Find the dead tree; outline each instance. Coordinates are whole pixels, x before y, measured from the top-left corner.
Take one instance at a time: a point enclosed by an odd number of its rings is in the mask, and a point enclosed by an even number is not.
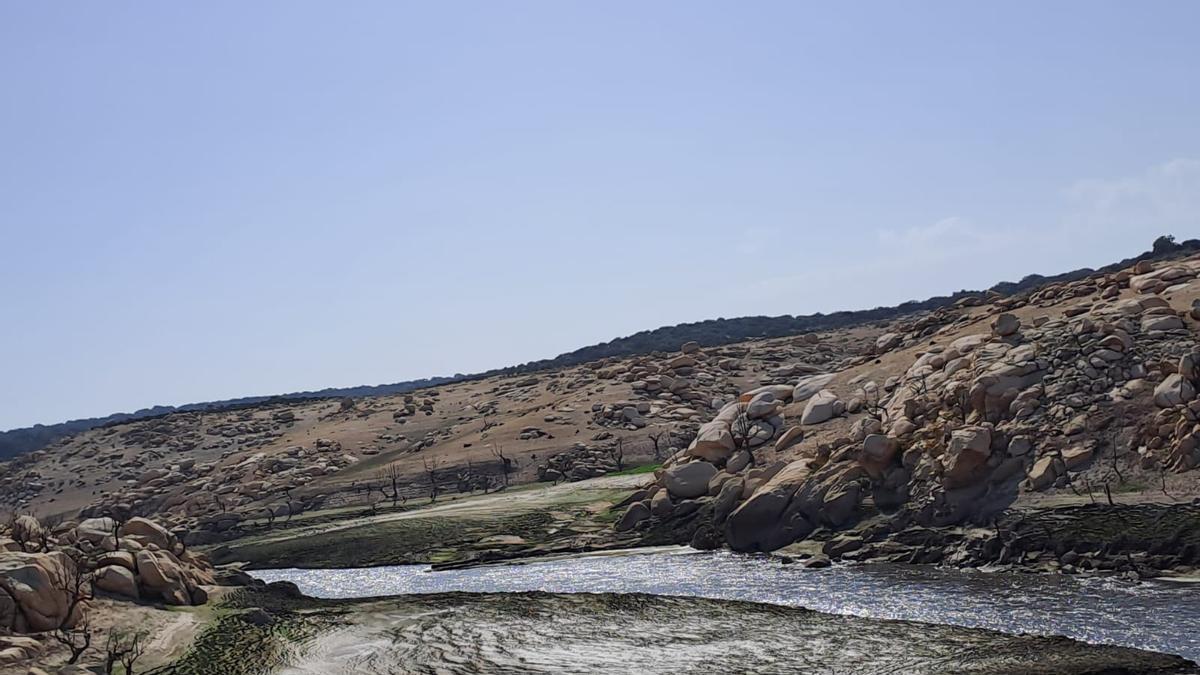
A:
[[[377,476],[379,482],[377,489],[383,497],[390,500],[393,508],[397,506],[401,496],[400,485],[402,476],[396,463],[393,462],[379,472]],[[390,491],[387,489],[390,484]]]
[[[372,516],[376,513],[376,502],[371,498],[377,488],[369,481],[356,481],[351,484],[352,491],[356,493],[362,493],[365,505]]]
[[[738,413],[731,425],[731,433],[735,446],[735,450],[746,450],[750,457],[750,465],[756,464],[754,454],[750,450],[750,440],[754,431],[754,425],[746,413],[748,406],[745,404],[738,404],[737,409]]]
[[[457,490],[459,494],[467,493],[472,495],[474,490],[473,475],[473,468],[472,463],[468,460],[466,468],[459,471],[457,475]]]
[[[1109,445],[1111,453],[1111,464],[1110,468],[1111,472],[1115,474],[1118,480],[1118,486],[1125,485],[1125,479],[1119,468],[1118,454],[1118,442],[1119,432],[1115,428],[1109,435]]]
[[[93,562],[88,556],[77,549],[71,548],[62,549],[71,563],[61,565],[61,572],[57,575],[56,584],[57,588],[63,591],[68,601],[66,616],[70,617],[79,609],[94,598],[92,582],[93,574],[90,570]]]
[[[1165,463],[1159,462],[1158,467],[1160,478],[1161,490],[1165,496],[1174,499],[1174,497],[1169,494],[1166,479],[1166,468]]]
[[[292,505],[294,500],[291,494],[291,489],[289,486],[285,486],[281,489],[285,496],[285,502],[287,506],[287,512],[285,520],[285,523],[289,523],[294,514],[294,510]]]
[[[887,416],[887,412],[880,395],[878,386],[868,386],[861,389],[862,393],[863,409],[868,416],[883,422]]]
[[[661,440],[666,433],[661,431],[656,433],[650,434],[648,436],[653,446],[653,457],[656,462],[661,462],[662,460],[660,445]]]
[[[923,367],[907,381],[906,386],[914,395],[925,396],[929,395],[928,379],[933,370]]]
[[[953,397],[954,403],[954,410],[958,412],[959,417],[962,423],[966,424],[971,412],[970,392],[969,388],[965,386],[958,387]]]
[[[1089,479],[1085,477],[1084,480],[1084,486],[1087,492],[1087,494],[1092,504],[1096,504],[1096,500],[1092,490]],[[1104,484],[1107,485],[1107,483]]]
[[[476,489],[481,489],[484,495],[488,493],[490,485],[490,478],[484,473],[476,470],[472,462],[468,460],[466,469],[458,473],[458,492],[463,493],[473,494]]]
[[[125,675],[135,675],[134,667],[137,661],[143,654],[145,649],[144,640],[144,633],[140,631],[114,630],[108,637],[106,643],[106,658],[103,672],[107,675],[113,675],[115,665],[119,662],[123,667]]]
[[[64,551],[66,558],[53,576],[52,582],[56,590],[60,591],[67,600],[67,604],[63,622],[52,634],[53,638],[65,646],[72,653],[68,663],[74,664],[82,653],[90,646],[92,637],[87,611],[87,605],[94,597],[93,577],[94,573],[90,571],[91,561],[88,556],[77,549],[69,548]]]
[[[438,461],[435,457],[432,461],[428,458],[422,458],[424,469],[426,473],[429,484],[430,504],[435,503],[439,492],[436,473]]]
[[[37,533],[40,551],[46,552],[51,549],[54,530],[64,522],[65,518],[64,514],[58,514],[45,517],[40,520],[40,527]]]
[[[503,446],[496,444],[490,445],[491,454],[500,461],[503,481],[503,485],[506,489],[509,484],[509,475],[513,468],[513,463],[511,459],[504,454]]]
[[[90,627],[89,615],[85,614],[75,622],[71,628],[61,626],[51,634],[54,640],[63,645],[70,653],[67,665],[75,665],[81,656],[91,645],[93,634]]]
[[[609,449],[608,453],[616,465],[618,471],[622,471],[624,467],[624,438],[618,438],[615,447]]]
[[[120,531],[131,516],[130,510],[128,506],[124,504],[115,504],[105,509],[105,515],[112,520],[112,535],[115,541],[119,541]],[[214,497],[219,503],[220,501],[215,495]]]

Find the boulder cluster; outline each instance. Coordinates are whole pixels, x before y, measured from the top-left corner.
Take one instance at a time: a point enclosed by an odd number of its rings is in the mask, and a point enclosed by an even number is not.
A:
[[[617,451],[615,447],[602,447],[577,444],[569,450],[552,455],[547,461],[537,467],[537,479],[541,481],[556,482],[563,481],[572,482],[606,475],[619,470]]]
[[[85,519],[64,535],[63,541],[71,543],[85,555],[92,568],[93,582],[97,588],[121,597],[162,602],[169,605],[198,605],[207,603],[207,594],[203,586],[213,584],[212,567],[206,556],[188,550],[181,540],[184,532],[172,532],[152,520],[136,516],[120,524],[108,517]]]
[[[666,518],[692,515],[701,505],[696,499],[715,497],[716,520],[723,520],[732,506],[774,477],[783,467],[779,462],[761,468],[755,451],[773,441],[775,451],[780,453],[803,439],[801,427],[785,428],[782,407],[793,400],[796,389],[809,396],[800,386],[767,385],[747,392],[721,408],[712,420],[700,426],[689,446],[672,456],[656,474],[657,483],[632,496],[629,507],[616,526],[617,531],[629,530],[651,517]]]
[[[1142,428],[1143,449],[1143,464],[1148,467],[1160,464],[1173,471],[1180,472],[1200,467],[1200,400],[1196,396],[1200,381],[1200,353],[1192,352],[1181,357],[1174,371],[1164,378],[1154,391],[1154,402],[1160,409]]]
[[[154,512],[172,527],[187,527],[191,543],[205,543],[212,540],[204,532],[220,532],[241,522],[238,508],[291,492],[320,476],[338,471],[354,463],[355,459],[342,451],[341,443],[320,437],[307,446],[288,446],[275,453],[255,452],[234,463],[221,465],[216,463],[197,464],[191,458],[181,458],[172,465],[148,469],[130,478],[122,489],[104,493],[80,513],[85,517],[103,514],[115,508],[135,512]],[[282,503],[276,507],[286,506],[294,514],[304,509],[301,503]]]
[[[92,601],[98,596],[170,605],[198,605],[208,602],[207,586],[214,585],[213,569],[206,556],[188,551],[175,533],[153,521],[134,517],[119,523],[110,518],[92,518],[77,523],[65,522],[50,528],[28,514],[16,517],[6,528],[6,536],[0,538],[0,634],[34,634],[60,630],[85,630]],[[40,653],[42,644],[34,638],[0,637],[0,664],[15,663]]]
[[[872,514],[889,514],[895,523],[937,526],[990,521],[1023,493],[1059,488],[1091,491],[1125,479],[1121,466],[1150,471],[1185,471],[1200,465],[1200,378],[1195,330],[1200,309],[1177,310],[1164,295],[1183,289],[1200,271],[1200,260],[1156,266],[1148,264],[1067,283],[1052,284],[1024,296],[978,298],[924,317],[876,338],[872,352],[877,355],[908,347],[914,359],[904,372],[875,383],[865,367],[859,374],[809,373],[793,385],[773,384],[745,391],[698,428],[694,442],[665,463],[652,486],[636,495],[616,525],[618,530],[645,529],[665,521],[689,521],[693,546],[725,544],[736,550],[769,552],[821,530],[836,532]],[[813,433],[834,419],[843,420],[832,432]],[[773,443],[772,462],[764,462],[762,448]]]
[[[437,392],[433,392],[423,397],[418,401],[414,395],[405,395],[403,398],[403,406],[392,413],[393,420],[402,424],[406,422],[408,418],[416,415],[419,413],[430,417],[434,413],[437,396]]]

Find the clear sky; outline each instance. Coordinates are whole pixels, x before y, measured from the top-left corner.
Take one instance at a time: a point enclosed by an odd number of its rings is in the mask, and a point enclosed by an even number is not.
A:
[[[0,9],[0,429],[200,400],[384,382],[512,365],[657,326],[722,316],[794,314],[876,306],[1112,261],[1146,250],[1157,234],[1200,235],[1200,2],[458,2],[11,2]]]

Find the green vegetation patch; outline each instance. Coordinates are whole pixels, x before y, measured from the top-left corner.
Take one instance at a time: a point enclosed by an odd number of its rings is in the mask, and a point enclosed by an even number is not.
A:
[[[263,675],[272,672],[306,649],[311,640],[323,632],[345,625],[344,617],[349,609],[333,606],[327,607],[320,601],[300,596],[293,596],[270,589],[246,588],[233,593],[214,608],[212,619],[182,656],[170,664],[147,671],[148,675],[198,675],[216,673],[227,675]],[[248,620],[253,611],[268,619],[258,622]]]
[[[616,476],[635,475],[651,473],[660,468],[662,464],[650,464],[629,468],[608,475]]]
[[[516,535],[531,543],[543,542],[547,537],[546,529],[554,522],[547,512],[531,512],[494,519],[475,519],[440,517],[404,519],[374,523],[288,539],[232,546],[220,556],[224,560],[247,561],[249,568],[336,568],[445,562],[455,558],[454,551],[468,551],[482,538],[498,534]]]

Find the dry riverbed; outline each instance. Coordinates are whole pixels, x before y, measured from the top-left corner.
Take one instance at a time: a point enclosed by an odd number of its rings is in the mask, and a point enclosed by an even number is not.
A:
[[[278,585],[270,589],[248,589],[234,596],[220,619],[201,635],[192,651],[167,672],[248,674],[385,673],[551,673],[734,672],[767,673],[817,672],[994,673],[1192,673],[1194,665],[1179,657],[1125,648],[1089,645],[1065,638],[1016,636],[976,629],[825,614],[802,609],[743,602],[633,594],[453,593],[355,601],[316,600],[290,594]]]

